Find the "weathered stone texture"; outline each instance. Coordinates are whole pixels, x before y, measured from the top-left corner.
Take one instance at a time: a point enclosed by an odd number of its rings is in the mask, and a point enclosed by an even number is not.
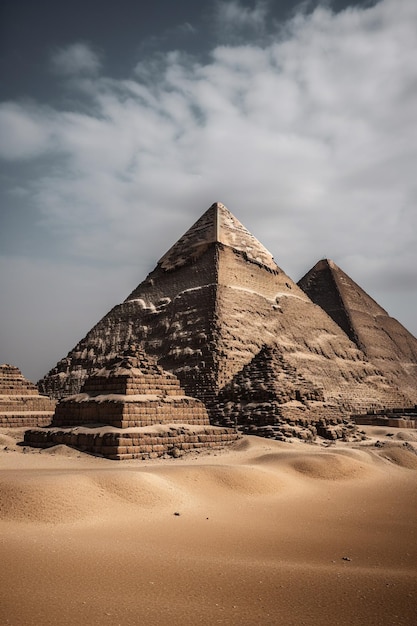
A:
[[[417,405],[413,407],[398,407],[390,409],[385,409],[374,411],[369,411],[365,414],[355,414],[351,416],[357,425],[368,425],[388,427],[409,428],[413,429],[417,428]]]
[[[181,267],[174,273],[164,271],[158,266],[136,290],[121,304],[112,309],[39,384],[44,392],[59,398],[79,392],[84,381],[92,370],[105,364],[114,357],[125,353],[133,343],[161,359],[161,365],[177,374],[188,393],[187,379],[194,380],[197,371],[201,376],[201,361],[205,363],[204,376],[212,377],[213,355],[211,339],[216,292],[215,278],[216,252],[213,248],[204,251],[195,264]]]
[[[341,412],[346,414],[352,411],[381,406],[395,406],[407,404],[407,399],[359,349],[320,307],[314,306],[305,293],[282,272],[272,273],[265,271],[254,272],[253,267],[236,254],[233,259],[234,271],[222,269],[219,273],[225,277],[224,284],[219,284],[217,302],[219,322],[216,342],[218,358],[218,390],[226,384],[266,345],[277,344],[285,355],[286,362],[291,365],[302,375],[323,389],[324,396],[327,401],[338,406]],[[246,281],[245,273],[255,274],[258,290],[242,288]],[[230,263],[230,253],[221,257],[220,266]]]
[[[5,364],[0,366],[0,426],[5,427],[26,427],[46,425],[50,424],[53,414],[55,406],[55,402],[44,396],[40,395],[35,385],[31,382],[24,378],[19,369],[11,365]]]
[[[167,455],[175,457],[191,451],[198,452],[206,450],[215,450],[235,443],[240,437],[237,433],[227,428],[220,428],[213,426],[191,426],[184,424],[180,426],[168,425],[159,429],[131,428],[125,430],[108,428],[104,431],[98,428],[82,428],[63,429],[57,428],[45,430],[28,430],[25,434],[25,443],[33,447],[43,448],[61,444],[68,445],[81,451],[103,456],[113,460],[138,459],[152,459]]]
[[[143,353],[135,356],[131,355],[114,359],[112,363],[94,373],[85,381],[80,394],[71,396],[58,403],[52,426],[65,426],[87,424],[104,424],[119,428],[150,426],[154,424],[175,422],[193,424],[210,424],[205,406],[197,399],[185,396],[177,378],[173,375],[164,371],[156,363],[154,359]]]

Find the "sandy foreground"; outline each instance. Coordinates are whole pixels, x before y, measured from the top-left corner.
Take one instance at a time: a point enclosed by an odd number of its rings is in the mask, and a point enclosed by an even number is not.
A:
[[[0,430],[0,623],[18,625],[150,625],[179,624],[388,625],[417,623],[417,454],[417,431],[367,428],[372,437],[361,444],[283,443],[247,436],[232,449],[209,454],[192,454],[178,459],[116,462],[89,456],[63,446],[42,451],[16,446],[23,431]],[[376,448],[376,439],[387,444]]]

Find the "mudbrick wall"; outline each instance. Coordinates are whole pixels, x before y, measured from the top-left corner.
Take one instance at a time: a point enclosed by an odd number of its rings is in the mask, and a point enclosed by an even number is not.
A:
[[[146,396],[142,398],[132,397],[131,401],[124,397],[120,399],[103,396],[92,398],[84,394],[80,394],[64,400],[59,403],[52,425],[64,425],[68,426],[84,424],[105,424],[115,427],[122,428],[147,426],[164,422],[171,423],[208,424],[207,412],[203,404],[191,397],[163,398],[150,398]]]

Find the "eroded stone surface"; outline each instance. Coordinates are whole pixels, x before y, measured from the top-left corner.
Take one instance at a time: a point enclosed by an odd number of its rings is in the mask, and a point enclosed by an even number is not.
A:
[[[196,425],[209,425],[209,420],[205,406],[199,400],[185,395],[176,376],[162,370],[153,358],[142,353],[135,355],[128,355],[116,358],[105,367],[95,371],[86,380],[79,394],[67,398],[58,403],[53,421],[53,426],[64,426],[88,424],[102,424],[118,428],[139,427],[162,423],[186,423]]]
[[[152,459],[167,455],[176,458],[187,452],[198,452],[206,450],[215,450],[233,444],[239,439],[239,435],[230,429],[207,425],[201,426],[183,424],[179,425],[166,424],[159,427],[143,427],[123,429],[108,427],[104,428],[90,427],[60,428],[29,430],[25,432],[25,443],[33,447],[43,448],[61,444],[73,447],[81,451],[103,456],[113,460],[138,459]]]
[[[362,425],[381,426],[385,427],[408,428],[413,429],[417,428],[417,404],[413,407],[397,407],[393,409],[385,409],[374,411],[369,411],[364,414],[359,414],[351,415],[356,424]]]
[[[0,426],[5,427],[26,427],[50,424],[53,414],[55,406],[55,402],[46,397],[40,395],[36,386],[25,378],[17,367],[8,364],[0,365]]]
[[[158,264],[162,269],[170,271],[195,260],[210,244],[219,243],[239,251],[252,261],[275,270],[276,265],[271,254],[230,212],[222,203],[217,202],[212,205],[203,215],[174,245],[160,260]]]

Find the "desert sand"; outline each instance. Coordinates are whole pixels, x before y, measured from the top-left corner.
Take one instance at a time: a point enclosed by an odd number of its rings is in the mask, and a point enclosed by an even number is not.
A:
[[[18,625],[159,625],[170,624],[303,625],[373,625],[416,624],[417,616],[417,432],[411,430],[367,428],[368,439],[360,443],[284,443],[247,436],[231,449],[156,461],[113,461],[90,456],[60,445],[43,451],[18,446],[23,431],[13,429],[0,431],[0,623]]]

